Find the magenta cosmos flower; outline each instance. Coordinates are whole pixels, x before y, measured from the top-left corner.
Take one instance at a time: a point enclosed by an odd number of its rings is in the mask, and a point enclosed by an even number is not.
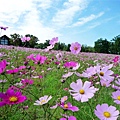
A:
[[[58,41],[58,37],[53,37],[55,38],[51,38],[53,39],[49,41],[50,46],[51,45],[55,45]]]
[[[70,62],[66,62],[64,65],[65,67],[71,69],[77,66],[79,64],[77,62],[71,61]]]
[[[70,116],[66,118],[60,118],[60,120],[77,120],[76,117],[72,116]]]
[[[71,106],[73,105],[69,102],[67,103],[62,102],[64,103],[61,103],[60,107],[64,109],[65,110],[71,110],[72,112],[79,111],[79,108],[75,106]]]
[[[96,106],[96,110],[94,112],[97,117],[101,120],[117,120],[119,113],[119,111],[115,109],[117,108],[113,106],[108,106],[108,104],[104,104],[100,105],[99,104]]]
[[[116,90],[118,91],[112,93],[112,98],[113,98],[115,103],[118,104],[120,104],[120,90]]]
[[[14,90],[10,89],[9,89],[5,92],[7,93],[0,93],[0,97],[2,100],[0,103],[0,107],[6,105],[6,104],[10,105],[17,104],[24,102],[26,100],[27,100],[26,96],[23,96],[22,93],[17,91],[18,92],[14,92]]]
[[[77,83],[73,82],[70,84],[70,87],[74,90],[69,90],[71,95],[72,95],[75,100],[83,102],[89,101],[87,100],[91,98],[95,95],[93,94],[99,89],[93,87],[95,86],[92,86],[91,88],[91,82],[85,81],[84,86],[81,79],[79,79],[78,78]]]
[[[72,43],[70,47],[71,53],[76,54],[78,54],[81,50],[81,44],[80,44],[77,42],[73,43]]]
[[[19,72],[19,68],[17,68],[10,70],[6,70],[6,74],[14,74]]]
[[[117,63],[119,60],[119,56],[116,56],[113,60],[114,63]]]
[[[30,37],[24,37],[20,39],[23,41],[21,42],[25,42],[30,40]]]
[[[46,56],[42,56],[39,54],[38,53],[34,59],[33,57],[33,61],[35,61],[35,64],[44,64],[45,60],[47,60],[47,57]]]
[[[0,74],[3,73],[5,69],[7,64],[6,60],[4,60],[0,62]]]

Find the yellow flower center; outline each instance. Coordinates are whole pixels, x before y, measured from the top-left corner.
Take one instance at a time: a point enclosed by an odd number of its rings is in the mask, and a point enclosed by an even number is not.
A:
[[[82,89],[80,90],[79,91],[80,94],[84,94],[86,92]]]
[[[100,76],[104,76],[104,72],[100,72]]]
[[[120,100],[120,96],[118,96],[117,99]]]
[[[41,104],[45,103],[47,101],[45,100],[41,100],[40,103]]]
[[[19,99],[15,96],[13,96],[9,98],[9,101],[11,102],[15,102]]]
[[[104,112],[104,116],[107,118],[110,118],[111,114],[108,112]]]
[[[66,104],[65,103],[64,108],[68,108],[68,105]]]
[[[77,50],[79,48],[75,47],[74,46],[74,50]]]

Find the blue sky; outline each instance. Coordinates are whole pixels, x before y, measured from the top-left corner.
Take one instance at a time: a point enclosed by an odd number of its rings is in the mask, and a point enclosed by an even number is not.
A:
[[[6,34],[7,35],[9,36],[11,34],[17,33],[24,36],[26,34],[30,34],[34,35],[39,38],[40,42],[45,42],[45,40],[50,39],[54,37],[58,37],[60,42],[67,43],[65,44],[70,44],[74,42],[78,42],[81,44],[85,44],[89,46],[94,46],[94,42],[98,39],[101,38],[109,40],[120,34],[120,9],[119,4],[120,6],[120,0],[8,0],[0,0],[0,26],[9,27],[6,31],[2,31],[2,35]]]

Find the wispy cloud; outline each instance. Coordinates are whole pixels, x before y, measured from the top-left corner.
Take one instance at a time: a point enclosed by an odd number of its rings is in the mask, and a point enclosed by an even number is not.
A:
[[[96,15],[92,14],[90,16],[86,17],[79,18],[77,22],[72,25],[72,27],[75,26],[79,26],[83,25],[88,22],[96,19],[100,17],[104,14],[104,12],[100,12],[100,13]]]
[[[63,3],[63,8],[59,10],[58,11],[54,17],[53,17],[52,21],[57,25],[63,27],[66,25],[70,24],[72,21],[74,17],[77,12],[80,12],[87,7],[88,3],[86,0],[68,0],[68,1]]]
[[[60,33],[56,31],[56,29],[45,25],[44,23],[43,16],[49,8],[52,7],[53,0],[44,0],[46,1],[40,0],[9,0],[11,1],[6,0],[2,0],[0,4],[0,25],[7,26],[10,28],[4,32],[8,35],[15,33],[17,33],[23,35],[28,34],[32,34],[38,37],[40,41],[40,42],[44,42],[45,40],[50,39],[55,36],[60,36]]]

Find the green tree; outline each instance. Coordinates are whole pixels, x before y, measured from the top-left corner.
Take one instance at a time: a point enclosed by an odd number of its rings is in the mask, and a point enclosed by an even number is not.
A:
[[[102,53],[109,53],[109,48],[110,44],[109,40],[108,42],[107,39],[104,40],[101,38],[99,39],[95,42],[95,47],[94,45],[95,52]]]

